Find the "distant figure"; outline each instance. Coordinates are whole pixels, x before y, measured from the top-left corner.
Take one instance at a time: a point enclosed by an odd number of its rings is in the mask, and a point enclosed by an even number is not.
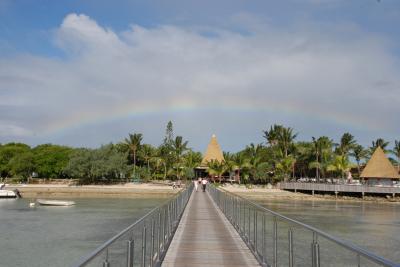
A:
[[[176,187],[176,183],[175,180],[172,184],[172,188],[175,189],[176,189],[177,185]]]
[[[199,181],[195,180],[194,181],[195,190],[198,191],[198,182]]]
[[[207,180],[205,179],[204,179],[202,181],[202,189],[204,193],[206,189]]]

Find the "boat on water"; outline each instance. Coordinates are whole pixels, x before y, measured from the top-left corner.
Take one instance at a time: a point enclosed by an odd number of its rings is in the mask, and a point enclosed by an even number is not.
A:
[[[6,190],[2,189],[4,190],[0,190],[0,198],[16,198],[19,196],[16,194],[17,193],[11,190]]]
[[[77,204],[73,201],[57,200],[50,200],[38,199],[37,201],[40,205],[49,206],[71,206]]]

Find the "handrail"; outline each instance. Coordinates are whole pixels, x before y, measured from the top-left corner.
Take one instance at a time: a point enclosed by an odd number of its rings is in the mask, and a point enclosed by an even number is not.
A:
[[[151,243],[154,249],[155,242],[158,241],[156,251],[152,251],[150,256],[146,254],[146,235],[144,235],[142,242],[144,242],[144,253],[141,258],[143,262],[147,256],[151,259],[151,266],[155,265],[160,262],[165,254],[171,240],[193,189],[193,184],[191,184],[178,193],[171,199],[164,202],[156,208],[154,208],[136,221],[98,247],[94,251],[83,257],[82,257],[78,263],[73,266],[78,267],[85,266],[103,253],[106,254],[103,266],[109,266],[108,260],[108,250],[115,242],[120,240],[124,236],[129,233],[133,233],[136,228],[144,223],[144,232],[146,232],[145,225],[148,219],[152,221],[151,227],[152,231],[151,238],[152,238]],[[128,254],[131,249],[132,251],[132,255],[126,255],[127,257],[127,266],[134,266],[133,258],[133,247],[131,248],[129,242],[128,247]],[[158,215],[158,225],[154,223],[156,215]],[[134,242],[131,236],[128,241]],[[158,240],[155,240],[157,234]],[[154,257],[157,259],[153,261]]]
[[[358,256],[362,256],[380,265],[393,267],[395,266],[399,267],[400,265],[394,262],[377,255],[365,249],[359,247],[349,242],[343,240],[339,238],[335,237],[316,228],[306,224],[290,218],[261,206],[261,205],[245,198],[241,196],[221,188],[210,187],[211,195],[214,195],[214,200],[220,204],[220,208],[225,214],[234,226],[236,225],[236,229],[240,232],[241,228],[240,227],[241,220],[239,217],[239,223],[237,217],[238,217],[237,213],[238,205],[233,202],[238,200],[262,212],[271,214],[275,217],[287,222],[300,226],[312,232],[313,234],[313,240],[316,236],[320,236],[337,244],[351,251],[355,252]],[[229,203],[221,203],[221,195],[217,197],[217,192],[227,195]],[[248,246],[249,244],[251,249],[251,245],[254,247],[256,241],[253,240],[253,245],[247,236],[243,239],[247,239]],[[227,201],[227,199],[223,199],[222,201]],[[253,253],[258,253],[257,251],[253,251]],[[255,231],[257,230],[255,224]],[[250,215],[250,209],[249,211],[249,217]],[[221,204],[223,206],[221,209]]]

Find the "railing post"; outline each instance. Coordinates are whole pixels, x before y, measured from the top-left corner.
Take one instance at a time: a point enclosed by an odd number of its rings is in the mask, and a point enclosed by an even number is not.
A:
[[[250,222],[251,212],[251,208],[249,205],[248,214],[248,236],[247,234],[248,238],[249,244],[251,243],[251,228],[250,230],[251,226]]]
[[[128,240],[127,245],[127,267],[133,267],[134,261],[134,240]]]
[[[288,250],[289,248],[289,267],[293,267],[294,266],[293,263],[294,263],[293,260],[293,233],[292,228],[289,228],[288,233],[288,237],[289,245]]]
[[[320,267],[320,257],[319,250],[318,237],[317,233],[313,232],[313,241],[311,245],[312,253],[312,267]]]
[[[150,260],[150,266],[153,267],[154,259],[154,249],[155,241],[154,243],[155,232],[154,234],[155,228],[155,223],[154,219],[152,219],[151,228],[151,247],[150,245],[151,250],[150,257],[151,255]]]
[[[266,238],[265,234],[266,236],[265,221],[266,221],[265,218],[265,214],[263,214],[262,217],[262,262],[265,263],[266,261]]]
[[[158,242],[157,240],[157,261],[160,261],[161,243],[161,213],[159,210],[158,215],[158,223],[157,238]]]
[[[253,221],[254,228],[253,226],[254,234],[254,250],[257,255],[257,227],[258,229],[257,224],[257,211],[258,210],[254,209],[254,217],[253,215],[254,223]]]
[[[110,263],[108,262],[109,252],[107,248],[106,253],[106,257],[104,261],[103,262],[103,267],[110,267]]]
[[[146,261],[146,226],[144,226],[142,232],[142,262],[141,266],[144,267],[145,267]]]
[[[277,220],[276,216],[274,216],[273,231],[273,244],[274,260],[274,267],[277,267],[277,260],[278,262],[277,255],[278,254],[277,247],[278,236],[277,229]]]

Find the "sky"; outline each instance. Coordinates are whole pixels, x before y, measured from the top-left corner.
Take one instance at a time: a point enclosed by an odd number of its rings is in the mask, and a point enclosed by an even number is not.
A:
[[[80,147],[98,147],[103,144],[120,142],[132,132],[143,133],[145,143],[159,145],[164,137],[167,121],[173,121],[175,135],[182,135],[193,149],[204,152],[212,134],[216,134],[223,151],[240,151],[248,144],[265,142],[262,132],[275,123],[293,128],[298,135],[297,140],[310,141],[312,137],[326,135],[338,142],[343,133],[350,132],[363,146],[369,146],[374,139],[381,138],[391,142],[390,147],[400,138],[400,0],[288,0],[284,1],[244,0],[197,1],[185,0],[124,0],[118,1],[80,0],[0,0],[0,143],[23,142],[33,146],[45,143],[50,143]]]

